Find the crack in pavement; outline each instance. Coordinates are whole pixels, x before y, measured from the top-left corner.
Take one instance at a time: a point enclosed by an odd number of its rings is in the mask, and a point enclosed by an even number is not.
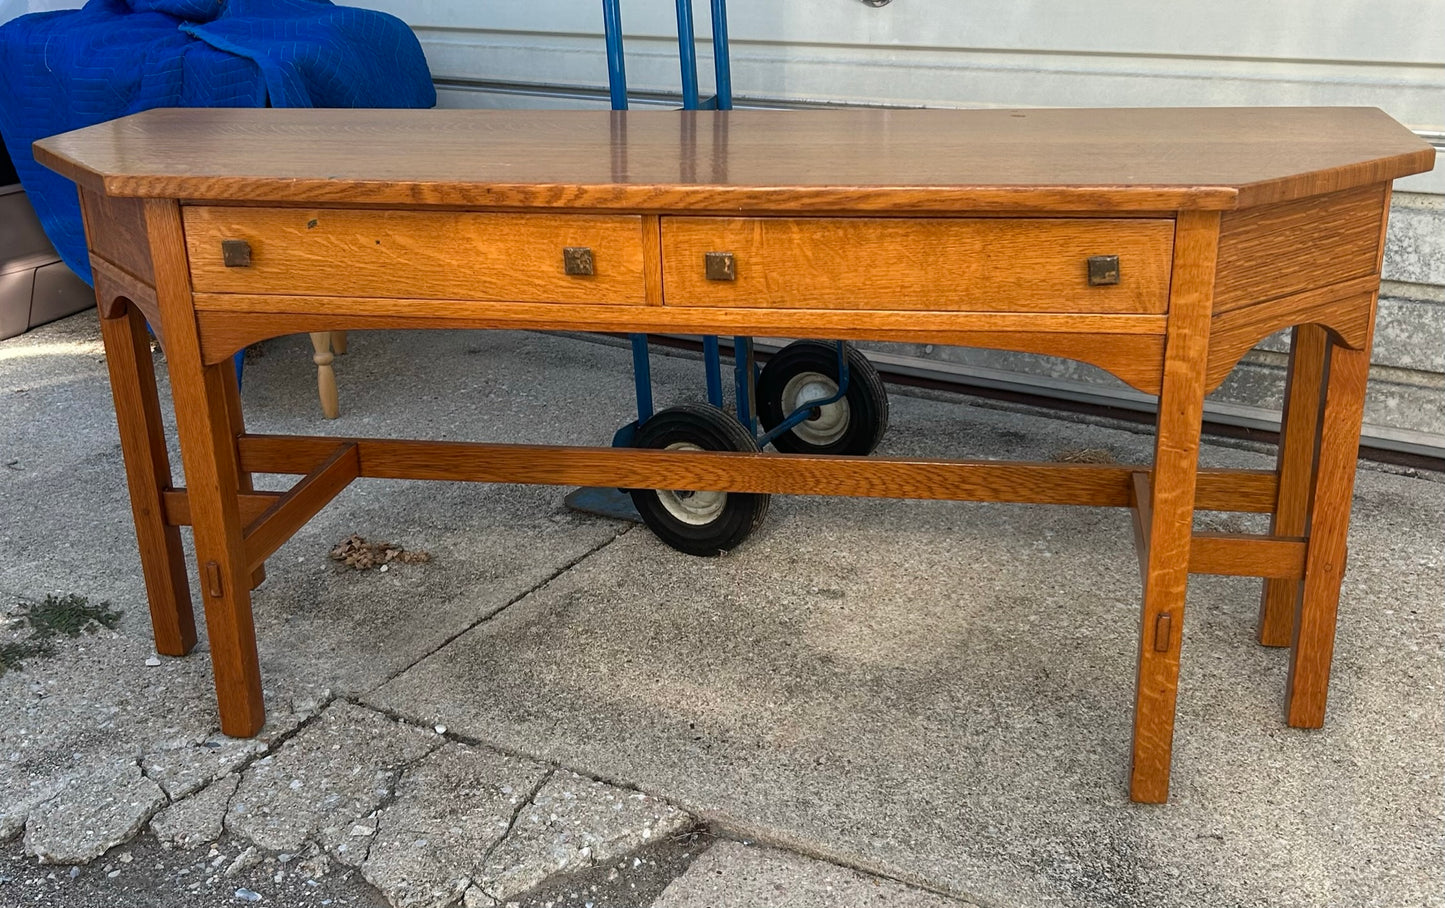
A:
[[[497,617],[521,601],[542,589],[592,556],[601,551],[635,528],[631,523],[619,528],[615,534],[562,565],[533,586],[519,593],[504,604],[448,637],[432,649],[386,677],[372,688],[371,692],[378,690],[415,667],[422,661],[438,653],[462,636]]]
[[[213,780],[179,801],[196,796],[227,775],[235,774],[241,779],[248,768],[258,760],[265,756],[274,754],[283,745],[317,720],[339,697],[330,694],[319,703],[311,714],[297,723],[291,730],[278,734],[272,741],[268,742],[266,750],[255,752],[244,758],[242,762],[221,777]],[[231,814],[231,808],[240,790],[239,782],[226,800],[222,813],[222,832],[227,832],[249,841],[248,837],[229,828],[226,821]]]
[[[537,796],[545,785],[557,774],[557,768],[552,765],[527,795],[520,802],[512,814],[504,831],[483,855],[479,862],[472,869],[473,884],[488,898],[499,904],[500,900],[485,887],[475,882],[481,879],[487,865],[495,852],[512,833],[523,811],[534,803]]]
[[[380,838],[382,814],[386,809],[396,803],[402,783],[407,771],[445,746],[447,742],[445,735],[437,734],[438,744],[412,760],[403,762],[396,767],[396,773],[387,790],[373,810],[371,815],[374,819],[373,832],[367,840],[365,850],[355,868],[361,875],[361,879],[365,880],[363,869],[369,859],[376,841]],[[364,709],[386,715],[347,696],[341,699],[360,709]],[[403,723],[397,720],[401,724],[407,724],[426,729],[418,723]],[[379,893],[381,888],[373,886]]]

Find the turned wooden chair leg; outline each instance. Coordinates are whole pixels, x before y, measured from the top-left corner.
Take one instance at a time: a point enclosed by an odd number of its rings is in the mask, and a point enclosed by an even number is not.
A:
[[[311,332],[310,336],[314,351],[313,360],[317,368],[318,395],[325,418],[336,419],[339,415],[339,396],[333,366],[334,355],[331,346],[333,332]]]
[[[345,355],[348,351],[348,344],[347,331],[330,331],[331,339],[331,348],[334,353],[338,355]]]

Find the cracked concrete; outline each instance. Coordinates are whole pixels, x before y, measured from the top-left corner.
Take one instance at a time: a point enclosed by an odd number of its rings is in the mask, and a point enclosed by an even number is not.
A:
[[[551,778],[520,812],[511,831],[487,857],[480,870],[472,901],[481,903],[480,895],[501,903],[537,886],[553,874],[575,872],[632,851],[656,838],[677,834],[697,822],[691,816],[656,798],[567,772]]]
[[[32,809],[26,823],[24,845],[43,863],[84,863],[93,860],[115,846],[129,840],[166,801],[164,793],[157,784],[146,778],[135,763],[115,762],[74,777],[55,795]]]
[[[545,765],[458,743],[448,743],[408,768],[397,787],[395,801],[379,813],[376,832],[361,870],[366,879],[380,889],[397,908],[444,908],[460,899],[477,875],[478,867],[511,827],[512,820],[549,772]]]
[[[240,775],[232,773],[209,785],[198,793],[172,804],[157,813],[150,823],[150,828],[163,846],[187,848],[218,841],[223,831],[225,816],[232,798],[240,782]]]
[[[225,828],[266,849],[279,852],[298,852],[308,841],[318,841],[344,863],[359,864],[362,855],[352,831],[363,825],[374,830],[374,823],[364,822],[391,793],[401,769],[442,744],[437,734],[390,720],[380,714],[343,701],[334,703],[276,753],[255,761],[245,773],[226,813]]]
[[[92,313],[1,344],[0,422],[0,503],[0,613],[49,592],[88,594],[125,612],[117,631],[58,641],[58,653],[0,677],[0,840],[90,852],[118,834],[161,852],[135,816],[178,855],[213,836],[213,853],[142,892],[181,905],[212,905],[225,869],[254,848],[233,880],[285,905],[287,880],[368,880],[365,891],[398,905],[516,904],[580,908],[637,846],[698,823],[824,857],[836,864],[720,843],[691,869],[679,858],[651,890],[667,908],[843,893],[906,906],[956,903],[865,874],[868,870],[997,906],[1441,904],[1442,679],[1440,570],[1445,484],[1362,469],[1329,726],[1311,735],[1284,728],[1277,717],[1285,659],[1249,642],[1256,583],[1220,577],[1192,581],[1172,804],[1143,810],[1122,801],[1137,589],[1126,514],[1108,511],[782,498],[754,540],[722,560],[684,559],[640,531],[566,512],[557,488],[368,482],[355,484],[276,555],[254,600],[270,723],[257,744],[218,735],[206,643],[187,659],[151,659],[145,604]],[[602,444],[631,416],[627,350],[534,335],[359,333],[340,364],[344,418],[329,424],[316,417],[309,349],[303,339],[277,339],[249,369],[244,397],[251,430]],[[1123,462],[1148,459],[1147,434],[968,403],[943,394],[896,398],[889,454],[1048,459],[1063,446],[1105,449]],[[435,561],[378,574],[337,571],[324,554],[352,531],[431,551]],[[653,370],[662,400],[701,393],[697,363],[658,358]],[[78,908],[106,905],[99,859],[83,868]],[[1208,463],[1262,467],[1260,455],[1211,445]],[[88,833],[57,833],[91,811],[108,818]],[[65,412],[64,436],[33,428]],[[437,374],[439,360],[468,366]]]
[[[208,687],[209,661],[203,652],[186,659],[165,659],[151,666],[152,646],[118,631],[55,640],[56,655],[32,660],[24,669],[0,677],[0,812],[0,842],[18,833],[32,816],[49,830],[82,807],[73,803],[62,816],[53,814],[68,800],[106,789],[102,779],[125,785],[130,796],[117,803],[119,829],[129,829],[133,820],[143,824],[153,811],[151,789],[160,795],[160,806],[226,772],[298,721],[289,697],[274,686],[268,688],[269,722],[259,739],[239,743],[217,735],[214,711],[193,696]],[[26,838],[62,860],[51,848],[52,834],[30,830]],[[50,799],[60,799],[58,804],[41,814]]]

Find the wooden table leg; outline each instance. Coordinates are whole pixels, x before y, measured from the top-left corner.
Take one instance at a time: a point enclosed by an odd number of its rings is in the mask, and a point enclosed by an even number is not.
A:
[[[164,320],[172,387],[192,517],[202,599],[204,604],[222,731],[231,736],[248,737],[260,731],[265,716],[250,596],[250,576],[245,555],[239,510],[240,472],[227,388],[235,379],[232,361],[204,365],[193,311],[183,231],[178,205],[170,200],[147,200],[145,214],[155,272],[157,297]]]
[[[145,320],[137,307],[129,304],[113,308],[103,299],[100,309],[114,314],[100,319],[138,543],[157,652],[178,657],[189,652],[196,643],[196,630],[179,527],[167,525],[161,493],[173,483],[159,401],[154,367]]]
[[[1324,721],[1340,589],[1346,565],[1347,540],[1370,355],[1370,343],[1355,351],[1330,338],[1323,352],[1323,397],[1310,481],[1305,574],[1293,617],[1292,647],[1287,700],[1287,724],[1297,727],[1321,727]]]
[[[1192,529],[1213,284],[1219,220],[1217,213],[1181,212],[1176,226],[1175,262],[1171,283],[1170,314],[1161,391],[1147,535],[1129,795],[1135,801],[1161,803],[1168,799],[1173,730]]]
[[[1310,324],[1296,327],[1293,332],[1277,463],[1279,489],[1276,507],[1271,522],[1271,536],[1304,536],[1306,532],[1318,435],[1328,334],[1322,326]],[[1258,629],[1258,640],[1264,646],[1281,647],[1291,645],[1301,581],[1292,579],[1266,579],[1263,586]]]
[[[233,437],[244,433],[245,429],[238,377],[233,369],[227,375],[225,394],[228,421]],[[251,473],[242,471],[238,473],[238,487],[241,492],[251,492],[255,490]],[[255,589],[263,583],[266,577],[264,563],[252,572],[250,581],[251,589]]]

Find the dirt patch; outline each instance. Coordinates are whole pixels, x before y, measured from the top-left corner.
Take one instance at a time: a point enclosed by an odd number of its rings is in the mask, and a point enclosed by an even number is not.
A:
[[[330,558],[356,570],[367,570],[388,565],[394,562],[406,564],[418,564],[430,562],[433,557],[426,551],[409,551],[398,545],[383,541],[371,542],[359,535],[353,534],[334,547],[330,553]]]

